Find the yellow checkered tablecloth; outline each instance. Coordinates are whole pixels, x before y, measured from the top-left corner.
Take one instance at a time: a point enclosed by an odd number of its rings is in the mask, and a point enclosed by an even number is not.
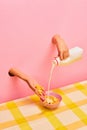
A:
[[[87,130],[87,81],[83,81],[83,82],[76,83],[60,88],[54,89],[53,91],[61,95],[62,97],[62,101],[60,104],[59,108],[58,108],[54,110],[49,110],[45,108],[40,105],[39,98],[35,95],[32,96],[19,99],[4,103],[0,105],[0,130]]]

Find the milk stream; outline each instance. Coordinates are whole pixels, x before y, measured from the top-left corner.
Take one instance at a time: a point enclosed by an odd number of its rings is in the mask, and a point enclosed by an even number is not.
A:
[[[52,76],[55,66],[55,64],[53,62],[52,64],[49,77],[48,83],[48,87],[47,94],[49,97],[51,86],[51,82]]]

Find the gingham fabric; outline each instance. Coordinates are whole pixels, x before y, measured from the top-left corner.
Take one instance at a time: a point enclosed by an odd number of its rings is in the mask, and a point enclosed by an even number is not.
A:
[[[54,89],[53,91],[61,95],[62,97],[62,101],[57,109],[53,110],[51,110],[47,109],[42,106],[41,106],[39,98],[35,95],[32,96],[19,99],[4,103],[0,105],[0,130],[87,130],[87,81],[83,81],[83,82],[76,83],[60,88]]]

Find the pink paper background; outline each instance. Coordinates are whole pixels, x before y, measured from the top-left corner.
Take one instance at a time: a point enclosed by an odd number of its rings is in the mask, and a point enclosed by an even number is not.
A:
[[[56,33],[60,34],[65,40],[70,49],[71,48],[77,46],[82,47],[84,50],[83,59],[68,66],[64,67],[57,67],[54,72],[53,75],[51,83],[51,88],[61,87],[66,85],[72,83],[80,81],[85,80],[87,79],[87,51],[86,53],[87,47],[87,0],[0,0],[0,102],[4,102],[9,100],[27,96],[34,93],[29,89],[27,84],[21,80],[17,78],[13,78],[9,77],[8,72],[11,67],[16,67],[25,73],[32,76],[34,78],[43,86],[47,89],[49,74],[51,66],[51,61],[53,57],[57,55],[57,51],[55,46],[51,44],[51,37]]]

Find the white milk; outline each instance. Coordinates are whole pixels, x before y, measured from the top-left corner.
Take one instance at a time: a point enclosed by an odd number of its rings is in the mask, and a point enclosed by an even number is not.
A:
[[[52,62],[52,66],[50,72],[48,83],[48,89],[47,94],[49,97],[49,92],[51,88],[51,82],[53,71],[56,65],[53,63]]]

